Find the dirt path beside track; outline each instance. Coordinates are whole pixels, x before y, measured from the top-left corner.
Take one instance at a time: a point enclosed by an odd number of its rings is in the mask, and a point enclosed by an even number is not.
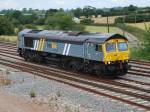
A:
[[[0,91],[0,112],[51,112],[47,110],[50,110],[43,105],[39,106],[39,105],[27,100],[28,99],[22,98],[24,97],[17,96],[10,94]]]

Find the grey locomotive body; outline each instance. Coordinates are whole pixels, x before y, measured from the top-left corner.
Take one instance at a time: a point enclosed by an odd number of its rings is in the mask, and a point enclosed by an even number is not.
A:
[[[118,34],[110,34],[90,33],[85,33],[77,32],[79,33],[71,32],[69,33],[61,31],[57,31],[37,30],[25,29],[18,34],[18,51],[20,55],[21,56],[25,58],[25,60],[29,61],[42,62],[47,62],[47,60],[56,61],[61,66],[66,68],[70,68],[74,70],[80,71],[84,71],[90,73],[102,74],[117,73],[116,69],[117,71],[119,64],[118,65],[118,60],[113,64],[109,64],[105,62],[104,49],[103,45],[109,40],[116,39],[126,39],[126,38]],[[128,64],[126,64],[122,66],[126,66]],[[119,72],[118,72],[120,75],[120,70]]]

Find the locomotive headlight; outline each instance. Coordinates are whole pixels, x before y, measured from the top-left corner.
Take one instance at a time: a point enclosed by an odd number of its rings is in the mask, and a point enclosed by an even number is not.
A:
[[[110,60],[108,63],[109,64],[111,64]]]

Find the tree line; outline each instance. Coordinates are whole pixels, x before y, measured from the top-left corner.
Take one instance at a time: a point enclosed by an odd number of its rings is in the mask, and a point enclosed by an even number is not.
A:
[[[150,7],[147,7],[141,8],[131,5],[127,7],[107,8],[105,8],[101,9],[90,6],[86,6],[83,8],[79,8],[67,10],[61,9],[63,8],[57,9],[42,10],[29,8],[29,9],[24,8],[21,10],[7,9],[9,10],[1,10],[0,13],[4,15],[0,15],[0,35],[10,34],[14,34],[21,30],[25,28],[37,29],[37,25],[45,27],[43,29],[65,30],[84,30],[84,26],[82,24],[94,24],[94,21],[90,18],[93,16],[98,17],[99,15],[104,16],[129,15],[125,17],[125,22],[133,22],[135,18],[134,14],[136,13],[137,14],[136,21],[138,22],[145,21],[149,21],[149,18],[150,16],[146,16],[147,13],[150,13]],[[81,18],[79,17],[83,16],[86,18],[81,20],[81,24],[77,24],[73,19],[74,17]],[[115,21],[118,23],[122,23],[124,20],[124,18],[120,17]],[[140,16],[140,14],[146,15],[144,16]]]
[[[37,25],[38,26],[43,26],[43,29],[51,30],[49,29],[58,30],[83,30],[84,28],[85,27],[79,24],[75,23],[75,21],[73,21],[73,14],[72,14],[69,12],[65,12],[64,10],[60,10],[50,9],[45,12],[45,15],[39,15],[39,14],[34,12],[34,11],[31,13],[23,13],[22,11],[16,10],[10,11],[8,12],[4,15],[0,16],[0,35],[16,34],[21,30],[25,28],[36,29],[38,29]]]
[[[123,22],[128,23],[135,23],[148,22],[150,21],[150,14],[139,14],[141,15],[137,14],[133,14],[129,15],[125,15],[124,17],[119,17],[115,19],[115,23],[125,23]]]

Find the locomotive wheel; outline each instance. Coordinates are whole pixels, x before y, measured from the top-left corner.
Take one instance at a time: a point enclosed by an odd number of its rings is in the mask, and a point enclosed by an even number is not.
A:
[[[29,53],[31,53],[29,51],[25,51],[24,53],[24,57],[25,61],[30,61],[30,57]]]
[[[67,69],[68,68],[68,64],[67,60],[64,59],[66,58],[60,58],[60,62],[59,66],[64,69]]]
[[[78,68],[75,61],[71,61],[69,64],[69,68],[74,71],[78,71]]]
[[[123,68],[122,73],[119,74],[122,75],[122,76],[127,74],[128,70],[129,69],[124,69]]]
[[[93,74],[93,72],[92,67],[90,67],[86,65],[84,67],[84,71],[82,71],[89,74]]]
[[[40,63],[44,62],[44,61],[43,57],[38,54],[35,55],[35,60],[34,58],[35,62]]]
[[[20,57],[23,57],[22,53],[19,49],[19,53],[18,53]]]
[[[69,68],[73,70],[74,71],[80,71],[82,68],[82,66],[80,62],[78,61],[71,61],[69,64]]]

